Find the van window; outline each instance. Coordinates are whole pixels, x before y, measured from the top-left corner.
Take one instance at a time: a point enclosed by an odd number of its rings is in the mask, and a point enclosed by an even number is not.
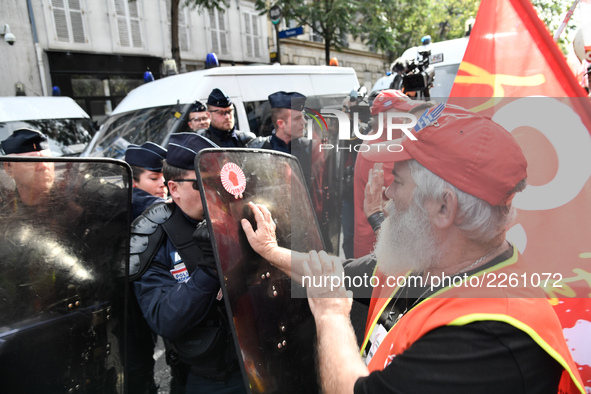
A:
[[[175,122],[180,120],[174,115],[178,112],[181,113],[188,109],[188,105],[184,105],[182,111],[176,106],[166,106],[142,109],[121,114],[109,117],[103,126],[104,129],[108,130],[96,144],[94,151],[91,156],[100,156],[118,158],[124,157],[125,150],[130,143],[137,144],[141,144],[148,141],[164,146],[171,131],[174,132],[174,128]]]
[[[271,117],[271,110],[269,102],[266,99],[261,101],[257,101],[245,102],[244,105],[249,125],[250,131],[259,136],[266,136],[270,135],[274,128]]]
[[[55,157],[64,156],[72,156],[80,154],[86,144],[90,141],[96,130],[90,119],[84,118],[73,118],[71,119],[49,119],[27,120],[0,122],[0,140],[4,140],[10,136],[14,130],[21,128],[31,128],[40,131],[48,136],[50,149]]]

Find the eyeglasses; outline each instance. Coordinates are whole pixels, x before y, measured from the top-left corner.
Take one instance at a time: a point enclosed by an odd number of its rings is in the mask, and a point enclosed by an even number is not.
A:
[[[192,182],[192,188],[195,190],[199,190],[198,185],[198,180],[196,179],[174,179],[171,181],[178,182]]]
[[[208,111],[211,113],[215,113],[219,112],[219,115],[223,117],[224,116],[231,115],[229,116],[233,115],[234,110],[232,107],[232,109],[224,111],[220,110],[212,110]]]
[[[203,122],[209,119],[206,115],[205,117],[195,118],[191,118],[190,121]]]

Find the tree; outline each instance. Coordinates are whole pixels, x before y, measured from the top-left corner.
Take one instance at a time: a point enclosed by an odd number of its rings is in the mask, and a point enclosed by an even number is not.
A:
[[[350,32],[354,37],[359,37],[374,50],[380,50],[386,53],[391,61],[405,49],[411,46],[418,45],[422,36],[429,34],[436,41],[464,36],[464,24],[467,19],[475,16],[480,0],[354,0],[350,1],[336,0],[277,0],[276,4],[281,7],[285,18],[297,21],[302,25],[306,25],[323,38],[325,46],[325,61],[329,63],[331,46],[338,50],[341,48],[341,36]],[[255,0],[256,8],[263,13],[267,13],[272,5],[268,0]]]
[[[537,12],[539,17],[549,30],[549,33],[553,36],[562,22],[565,14],[572,4],[573,0],[532,0],[532,4]],[[564,31],[557,42],[564,54],[567,54],[566,45],[570,43],[567,36],[578,28],[575,18],[571,18]]]
[[[171,47],[172,57],[175,61],[177,67],[180,71],[181,61],[178,28],[178,23],[179,7],[182,0],[166,0],[170,1],[171,23]],[[183,5],[192,9],[198,9],[202,10],[204,9],[211,10],[216,9],[220,10],[229,6],[226,0],[183,0]]]
[[[323,38],[325,49],[325,60],[327,65],[329,65],[331,45],[338,49],[342,48],[342,36],[351,32],[359,1],[327,0],[315,0],[311,1],[291,0],[280,0],[275,3],[281,7],[283,17],[287,20],[294,20],[303,25],[307,25],[317,34]],[[264,0],[256,0],[255,3],[257,10],[261,11],[261,14],[269,12],[271,5]]]

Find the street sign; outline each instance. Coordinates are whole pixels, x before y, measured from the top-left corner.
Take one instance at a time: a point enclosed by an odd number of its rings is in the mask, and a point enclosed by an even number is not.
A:
[[[300,35],[304,33],[303,31],[303,27],[301,26],[299,27],[298,27],[281,31],[278,34],[278,39],[287,38]]]
[[[272,23],[272,24],[276,25],[281,21],[281,17],[282,15],[281,8],[277,5],[275,5],[270,8],[269,12],[269,16]]]

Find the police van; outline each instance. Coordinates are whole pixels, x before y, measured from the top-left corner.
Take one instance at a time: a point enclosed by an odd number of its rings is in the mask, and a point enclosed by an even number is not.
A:
[[[70,97],[38,97],[16,96],[14,97],[0,97],[0,141],[9,137],[14,130],[21,128],[30,128],[38,130],[47,135],[49,140],[49,146],[53,156],[76,156],[80,154],[96,132],[96,127],[87,113]]]
[[[148,140],[166,146],[170,133],[189,131],[187,123],[191,104],[197,100],[205,103],[213,88],[219,88],[231,98],[236,108],[235,117],[236,128],[241,131],[250,131],[257,135],[269,135],[272,130],[268,95],[277,91],[297,91],[309,97],[305,106],[320,108],[333,108],[340,109],[343,99],[352,91],[360,86],[354,69],[345,67],[314,66],[263,65],[261,66],[246,66],[220,67],[180,74],[163,78],[146,84],[136,88],[127,95],[104,122],[99,131],[84,151],[82,156],[122,158],[129,143],[140,144]]]
[[[435,68],[435,76],[433,86],[430,90],[430,96],[434,98],[444,98],[449,96],[453,84],[461,62],[462,62],[469,39],[469,37],[430,43],[426,45],[417,46],[409,48],[403,52],[399,59],[409,61],[416,60],[420,57],[419,53],[425,51],[430,51],[429,64]],[[379,79],[372,88],[372,92],[390,88],[395,76],[394,73]]]

